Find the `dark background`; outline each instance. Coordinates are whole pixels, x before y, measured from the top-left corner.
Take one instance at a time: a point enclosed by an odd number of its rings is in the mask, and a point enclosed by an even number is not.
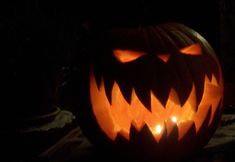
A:
[[[221,64],[224,75],[225,87],[225,105],[235,104],[234,89],[235,81],[235,3],[231,0],[220,0],[208,1],[204,0],[190,1],[180,1],[168,0],[154,1],[138,0],[130,2],[118,0],[113,0],[108,2],[91,0],[74,2],[70,1],[47,1],[33,0],[31,1],[15,1],[1,2],[0,9],[0,35],[1,43],[0,47],[2,71],[1,74],[1,94],[4,107],[0,107],[1,117],[0,122],[0,126],[6,128],[11,129],[8,123],[14,122],[31,116],[39,115],[40,113],[49,111],[51,103],[57,103],[63,105],[63,101],[58,100],[64,96],[60,94],[66,86],[68,77],[64,78],[64,75],[73,68],[76,67],[76,63],[85,59],[82,54],[89,37],[99,32],[117,27],[153,25],[171,21],[182,23],[194,29],[207,39],[215,50]]]
[[[167,0],[155,1],[137,0],[133,2],[115,0],[110,2],[89,0],[76,2],[70,1],[54,1],[47,2],[36,0],[31,1],[10,1],[1,5],[1,19],[0,23],[1,33],[1,50],[3,70],[2,77],[2,93],[7,97],[3,100],[11,107],[15,107],[18,104],[31,106],[36,104],[41,106],[34,109],[43,109],[48,102],[54,102],[55,98],[51,97],[57,94],[58,90],[55,86],[57,81],[61,79],[61,68],[72,64],[77,61],[83,61],[82,51],[85,47],[86,41],[90,36],[101,31],[117,27],[153,25],[171,21],[183,23],[199,32],[207,39],[215,50],[223,68],[225,83],[228,83],[227,89],[233,89],[234,84],[234,64],[235,58],[234,45],[235,41],[233,37],[235,30],[234,2],[230,0],[198,1],[175,1]],[[27,112],[17,109],[16,112],[25,116],[30,116],[32,112]],[[231,103],[231,97],[228,97],[228,102],[225,97],[226,102]],[[18,102],[10,104],[12,99]],[[13,108],[5,108],[6,113],[9,109]],[[28,98],[27,102],[24,98]]]

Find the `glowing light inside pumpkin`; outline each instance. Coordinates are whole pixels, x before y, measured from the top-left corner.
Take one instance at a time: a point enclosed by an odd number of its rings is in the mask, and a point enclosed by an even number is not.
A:
[[[156,125],[155,130],[154,134],[155,133],[156,134],[160,134],[161,133],[163,128],[162,127],[161,125]]]
[[[113,50],[113,53],[117,60],[118,60],[123,63],[125,63],[136,60],[137,59],[143,55],[145,54],[143,52],[139,52],[127,50]]]
[[[181,49],[180,51],[182,54],[193,55],[201,55],[202,51],[200,44],[193,44],[191,45]]]
[[[211,124],[215,112],[222,97],[222,91],[223,89],[220,82],[219,83],[213,75],[212,76],[211,80],[205,75],[204,90],[203,95],[200,103],[198,105],[196,102],[196,90],[193,84],[191,92],[188,97],[185,103],[181,105],[176,91],[172,88],[170,91],[168,99],[165,106],[163,106],[156,96],[150,91],[151,103],[151,111],[148,110],[141,102],[138,98],[135,92],[135,89],[132,90],[131,103],[128,103],[123,96],[118,84],[115,81],[112,88],[111,103],[110,103],[106,96],[104,82],[102,78],[101,82],[100,87],[98,87],[93,72],[92,72],[90,76],[90,95],[93,112],[96,118],[98,124],[103,131],[110,139],[115,140],[118,133],[128,140],[129,140],[130,130],[131,125],[135,127],[139,132],[142,128],[146,124],[153,135],[158,142],[161,138],[162,134],[166,129],[166,132],[170,133],[169,129],[173,128],[175,124],[178,128],[178,139],[182,139],[189,129],[195,124],[196,132],[200,129],[208,113],[211,112],[210,120],[209,124]]]
[[[178,117],[174,116],[171,118],[172,122],[177,123],[177,118]]]

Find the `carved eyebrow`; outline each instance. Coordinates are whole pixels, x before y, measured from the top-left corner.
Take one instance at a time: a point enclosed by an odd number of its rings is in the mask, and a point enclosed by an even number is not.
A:
[[[183,54],[190,55],[201,55],[202,51],[201,47],[199,43],[195,43],[197,44],[193,44],[188,46],[181,49],[180,48],[180,52]]]
[[[135,60],[139,58],[140,57],[145,54],[144,52],[140,52],[128,50],[123,50],[115,49],[117,50],[113,50],[113,53],[116,59],[121,62],[124,63],[130,62]]]

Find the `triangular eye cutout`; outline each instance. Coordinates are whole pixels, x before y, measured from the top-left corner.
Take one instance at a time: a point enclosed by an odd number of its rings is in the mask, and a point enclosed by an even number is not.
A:
[[[130,62],[135,60],[142,56],[143,54],[144,56],[144,52],[140,52],[128,50],[123,50],[115,49],[117,50],[113,50],[113,53],[115,57],[119,62],[124,63]]]
[[[180,48],[180,52],[183,54],[190,55],[201,55],[202,51],[200,44],[196,43],[198,44],[193,44],[181,49]]]

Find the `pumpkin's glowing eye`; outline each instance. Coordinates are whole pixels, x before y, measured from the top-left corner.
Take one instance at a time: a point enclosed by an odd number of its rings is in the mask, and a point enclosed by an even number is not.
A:
[[[181,49],[180,51],[182,54],[191,55],[201,55],[202,51],[200,44],[193,44],[191,45]]]
[[[144,52],[139,52],[127,50],[113,50],[113,53],[116,59],[121,62],[124,63],[130,62],[135,60],[142,56],[143,54],[144,56]]]

